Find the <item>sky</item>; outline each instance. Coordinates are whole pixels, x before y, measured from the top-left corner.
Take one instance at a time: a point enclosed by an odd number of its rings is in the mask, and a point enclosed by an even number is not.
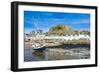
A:
[[[54,12],[41,12],[37,11],[39,12],[35,11],[24,11],[24,32],[27,33],[31,32],[33,30],[40,29],[44,31],[42,32],[46,32],[50,29],[49,28],[57,25],[62,24],[71,28],[74,30],[82,31],[83,30],[89,31],[90,29],[90,14],[78,13],[68,13]]]

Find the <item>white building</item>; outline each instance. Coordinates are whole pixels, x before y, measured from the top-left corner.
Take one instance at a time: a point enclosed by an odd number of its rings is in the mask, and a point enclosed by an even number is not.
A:
[[[47,39],[60,40],[67,40],[65,41],[69,40],[73,40],[76,39],[74,40],[83,39],[90,40],[90,36],[88,35],[81,34],[77,35],[72,35],[60,36],[45,36],[45,34],[37,34],[39,35],[31,36],[33,35],[29,36],[25,36],[25,40],[28,41],[29,40],[42,39]]]

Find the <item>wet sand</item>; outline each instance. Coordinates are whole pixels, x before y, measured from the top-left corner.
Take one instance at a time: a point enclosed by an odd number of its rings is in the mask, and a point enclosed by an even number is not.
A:
[[[85,47],[83,48],[87,47],[85,48],[90,48],[90,44],[85,43],[87,44],[83,43],[85,44],[63,44],[55,43],[57,44],[53,43],[45,43],[45,48],[59,48],[68,49],[80,47]],[[32,44],[34,43],[30,42],[25,42],[24,44],[24,48],[27,49],[32,49]]]
[[[63,49],[59,49],[61,48],[57,49],[58,48],[51,49],[50,48],[48,49],[47,50],[42,52],[36,51],[32,51],[32,49],[25,49],[24,57],[24,61],[26,62],[33,61],[46,61],[59,60],[67,60],[80,59],[89,59],[90,57],[90,50],[89,50],[86,48],[74,48],[69,50]]]
[[[81,59],[89,59],[90,57],[90,44],[85,43],[83,44],[69,44],[63,43],[65,44],[53,43],[46,43],[46,47],[45,45],[46,50],[42,51],[44,52],[34,51],[32,49],[32,42],[25,42],[24,45],[25,48],[24,53],[24,61],[28,62],[31,61],[46,61],[50,60],[48,61],[53,60],[66,60]]]

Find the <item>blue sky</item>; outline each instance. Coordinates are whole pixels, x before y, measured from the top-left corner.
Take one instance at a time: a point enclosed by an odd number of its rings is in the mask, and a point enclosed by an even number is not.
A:
[[[75,13],[64,13],[58,12],[60,13],[56,12],[43,12],[29,11],[24,11],[24,29],[25,33],[31,32],[33,29],[34,28],[35,30],[35,28],[43,30],[45,32],[47,32],[48,31],[50,27],[52,27],[56,25],[62,24],[66,26],[68,26],[73,29],[76,30],[80,30],[78,31],[84,30],[88,30],[89,32],[90,28],[90,14]]]

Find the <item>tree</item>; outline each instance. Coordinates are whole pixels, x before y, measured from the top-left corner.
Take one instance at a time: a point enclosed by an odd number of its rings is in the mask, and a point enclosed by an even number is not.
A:
[[[89,35],[90,37],[90,33],[91,32],[87,31],[84,30],[80,32],[80,34]]]
[[[50,28],[48,32],[49,35],[53,34],[51,35],[57,35],[62,36],[69,35],[73,34],[73,31],[70,27],[66,26],[65,26],[62,24],[58,25],[55,26]]]
[[[74,30],[74,35],[79,35],[80,33],[78,30]]]

